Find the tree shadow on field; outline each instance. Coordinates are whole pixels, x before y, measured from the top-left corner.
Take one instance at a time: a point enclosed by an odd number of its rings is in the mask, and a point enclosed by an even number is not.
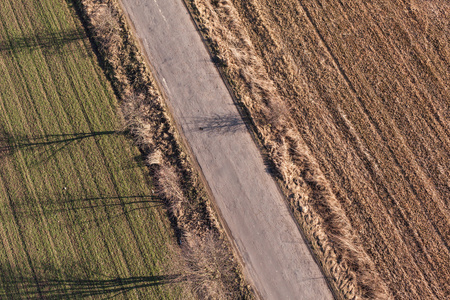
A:
[[[42,218],[42,214],[47,217],[51,217],[56,214],[68,215],[65,219],[70,220],[68,224],[63,224],[66,226],[87,226],[84,224],[107,222],[111,223],[115,219],[122,217],[126,217],[135,212],[149,209],[163,205],[163,202],[158,197],[149,195],[113,196],[108,196],[86,197],[82,198],[72,195],[67,190],[63,190],[60,195],[48,196],[50,195],[44,195],[37,198],[31,198],[17,199],[11,203],[12,208],[17,216],[34,219],[38,223]],[[88,218],[82,218],[87,215],[91,216]],[[71,214],[74,218],[68,218]]]
[[[93,272],[87,268],[81,268],[75,263],[62,269],[51,266],[45,264],[39,267],[34,266],[32,269],[32,275],[21,274],[18,272],[11,271],[10,266],[2,266],[1,270],[2,274],[0,278],[0,299],[81,299],[90,297],[94,297],[102,299],[114,299],[121,295],[126,296],[129,292],[138,291],[150,287],[158,286],[183,282],[184,280],[179,274],[169,275],[150,275],[146,276],[114,277],[102,275],[100,272]]]
[[[85,139],[108,135],[119,134],[123,134],[122,132],[112,131],[95,131],[93,132],[81,133],[63,134],[43,135],[37,136],[17,135],[13,135],[7,132],[0,133],[0,157],[7,155],[11,155],[20,150],[38,151],[38,154],[43,155],[41,163],[47,161],[53,157],[59,152],[63,150],[70,145],[78,143]]]
[[[83,30],[79,30],[73,29],[73,30],[53,32],[46,32],[34,34],[19,36],[10,36],[5,40],[0,40],[0,51],[11,51],[27,49],[32,50],[38,49],[53,50],[61,50],[64,46],[77,41],[87,38]]]
[[[68,198],[64,204],[58,208],[51,208],[47,211],[48,213],[73,212],[79,212],[84,215],[83,210],[91,210],[94,216],[88,219],[78,221],[81,224],[88,224],[106,222],[113,223],[115,219],[120,219],[120,217],[129,217],[131,214],[140,210],[145,210],[163,205],[162,200],[154,196],[138,195],[133,196],[119,196],[113,197],[109,196],[103,197],[97,197],[77,199],[72,199]]]

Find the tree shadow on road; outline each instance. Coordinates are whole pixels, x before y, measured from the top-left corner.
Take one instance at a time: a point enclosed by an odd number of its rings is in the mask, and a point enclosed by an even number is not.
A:
[[[200,131],[216,134],[230,134],[246,130],[246,126],[244,121],[240,115],[232,114],[226,114],[222,115],[216,114],[213,116],[199,118],[195,118],[189,123],[196,127]]]

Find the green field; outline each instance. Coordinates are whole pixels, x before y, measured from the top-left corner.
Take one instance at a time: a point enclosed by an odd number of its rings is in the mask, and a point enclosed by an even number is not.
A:
[[[178,273],[176,241],[161,201],[153,196],[152,186],[138,151],[125,136],[117,132],[116,98],[100,67],[74,10],[66,0],[5,0],[0,3],[0,266],[0,298],[28,299],[33,298],[57,299],[78,298],[112,298],[169,299],[190,297],[180,284],[168,283]]]

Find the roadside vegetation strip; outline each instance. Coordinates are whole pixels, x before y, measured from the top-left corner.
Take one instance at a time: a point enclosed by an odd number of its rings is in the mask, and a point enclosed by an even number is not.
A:
[[[317,1],[292,1],[282,3],[270,0],[230,1],[191,0],[186,2],[237,99],[276,168],[278,177],[294,212],[339,297],[351,299],[356,297],[373,298],[444,298],[450,293],[449,234],[448,173],[450,143],[448,115],[449,103],[448,77],[450,64],[448,36],[450,6],[442,0],[435,3],[416,1],[382,1],[372,5],[359,0],[346,4],[336,0],[322,5]]]
[[[64,1],[24,1],[4,1],[0,6],[0,121],[0,228],[1,256],[0,298],[106,298],[158,298],[162,299],[195,298],[183,280],[184,265],[162,200],[154,194],[147,170],[139,160],[141,154],[118,129],[117,100],[98,62],[74,9]]]
[[[253,293],[242,276],[241,267],[233,257],[231,247],[211,205],[201,179],[184,149],[181,137],[177,135],[173,121],[167,111],[161,95],[140,51],[137,43],[117,1],[101,1],[81,0],[74,3],[97,49],[99,58],[121,102],[121,113],[125,130],[133,136],[136,143],[145,157],[145,161],[155,181],[155,190],[163,199],[172,221],[183,255],[186,259],[187,267],[182,278],[191,284],[198,297],[218,299],[253,299]]]

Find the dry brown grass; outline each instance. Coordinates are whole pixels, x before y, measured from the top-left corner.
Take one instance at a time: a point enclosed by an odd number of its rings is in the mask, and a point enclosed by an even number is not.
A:
[[[120,31],[121,28],[117,17],[111,8],[107,5],[102,5],[97,7],[92,13],[91,21],[93,25],[93,30],[95,37],[99,42],[99,46],[105,51],[111,52],[112,55],[117,56],[120,49],[121,40]]]
[[[186,0],[219,62],[238,101],[243,104],[244,112],[253,119],[254,129],[275,165],[295,216],[303,228],[339,298],[430,298],[441,299],[449,296],[449,192],[449,92],[447,83],[450,78],[449,25],[450,6],[442,1],[379,1],[375,3],[330,1],[324,3],[320,1],[224,0]],[[274,110],[282,102],[286,109]]]
[[[154,179],[157,194],[164,200],[183,251],[183,255],[187,258],[186,262],[181,281],[187,280],[196,291],[200,299],[249,299],[253,298],[250,288],[240,274],[240,267],[237,261],[233,259],[233,254],[208,199],[201,180],[184,152],[158,88],[147,67],[117,2],[106,0],[102,1],[80,0],[78,4],[79,12],[92,34],[93,41],[97,44],[99,53],[107,74],[121,102],[120,113],[124,131],[129,132],[146,157],[146,162]]]
[[[197,236],[186,239],[186,243],[183,244],[184,251],[189,268],[185,275],[186,280],[195,282],[196,286],[195,288],[200,297],[206,299],[236,299],[236,294],[232,291],[228,290],[227,286],[234,285],[229,281],[235,277],[235,272],[233,258],[228,247],[221,237],[216,235],[212,232],[210,232],[202,237]]]
[[[182,220],[185,209],[183,209],[183,204],[186,204],[187,200],[184,195],[183,191],[181,187],[179,176],[174,167],[169,164],[162,159],[159,165],[159,169],[157,172],[157,191],[160,196],[166,200],[167,205],[170,214],[178,220]],[[153,156],[152,161],[156,160]]]

